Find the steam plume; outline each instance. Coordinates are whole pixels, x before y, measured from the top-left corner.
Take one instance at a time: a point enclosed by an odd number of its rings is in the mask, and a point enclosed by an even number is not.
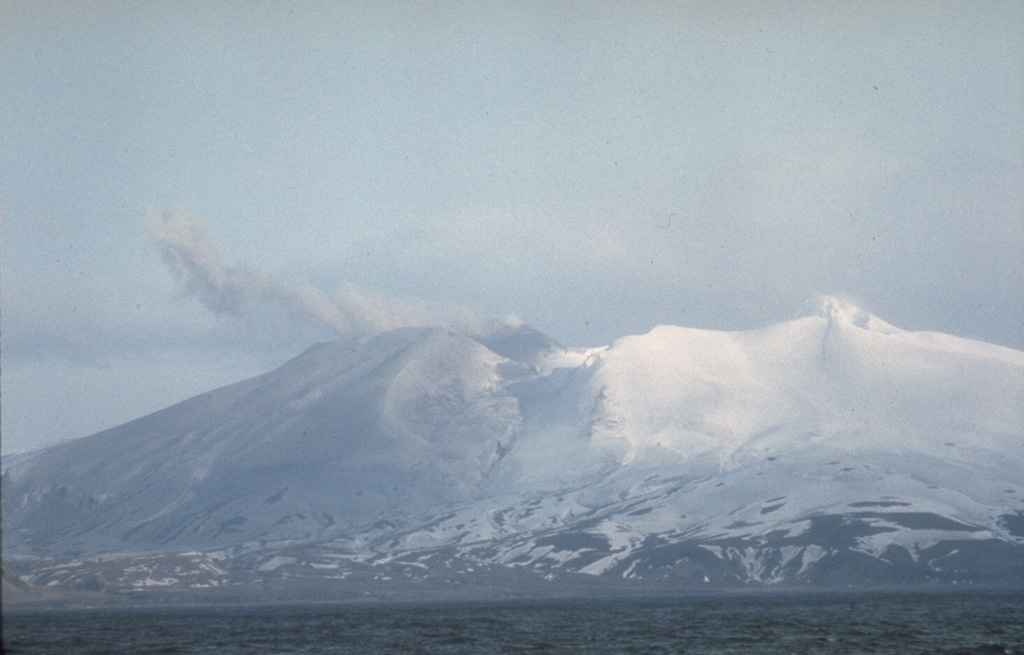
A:
[[[333,295],[325,294],[306,281],[283,282],[245,262],[228,265],[201,218],[190,213],[180,206],[173,206],[167,211],[146,210],[144,217],[147,231],[159,248],[169,269],[208,309],[218,314],[239,315],[247,302],[256,302],[277,306],[294,315],[313,320],[341,334],[356,332],[376,333],[409,325],[447,325],[472,332],[483,330],[498,321],[481,319],[469,310],[451,307],[441,313],[422,302],[375,297],[362,291],[350,283],[342,284]],[[516,318],[505,322],[516,323]]]

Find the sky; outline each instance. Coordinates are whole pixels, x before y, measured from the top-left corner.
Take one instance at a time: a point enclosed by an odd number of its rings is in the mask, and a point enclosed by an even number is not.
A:
[[[318,341],[415,324],[472,325],[489,317],[527,324],[568,346],[598,346],[666,324],[721,330],[751,329],[794,318],[808,299],[829,293],[847,298],[902,329],[940,331],[1024,350],[1024,4],[1017,2],[710,2],[346,2],[3,0],[0,7],[0,430],[4,453],[29,449],[103,430],[216,387],[268,371]]]

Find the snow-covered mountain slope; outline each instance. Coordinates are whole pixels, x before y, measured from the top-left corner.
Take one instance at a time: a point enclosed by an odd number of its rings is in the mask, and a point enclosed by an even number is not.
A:
[[[828,582],[970,581],[1024,583],[1024,352],[941,334],[905,332],[845,302],[826,298],[810,315],[755,331],[721,332],[665,326],[597,349],[571,352],[529,328],[496,327],[482,334],[457,334],[439,328],[403,329],[372,338],[321,344],[269,374],[212,392],[114,429],[57,447],[5,473],[3,480],[4,551],[13,556],[192,551],[250,557],[257,567],[283,562],[312,571],[336,571],[338,560],[361,566],[431,568],[524,569],[549,577],[577,572],[626,583]]]
[[[509,361],[473,340],[434,328],[398,330],[372,339],[321,344],[269,374],[193,398],[178,405],[96,435],[62,445],[7,473],[4,479],[5,538],[35,549],[189,548],[257,539],[282,540],[319,538],[389,516],[418,511],[460,498],[460,489],[477,484],[515,428],[515,401],[499,393],[501,383],[527,374],[527,365]]]

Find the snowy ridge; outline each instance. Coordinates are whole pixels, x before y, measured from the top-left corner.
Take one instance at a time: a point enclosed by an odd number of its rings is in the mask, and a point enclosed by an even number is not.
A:
[[[299,575],[351,580],[435,575],[440,567],[466,576],[518,571],[553,580],[570,573],[627,584],[822,584],[979,581],[1024,583],[1024,353],[948,335],[902,331],[851,304],[828,297],[798,319],[752,331],[722,332],[666,326],[587,351],[566,349],[525,326],[495,325],[480,334],[461,334],[438,328],[406,328],[374,337],[318,345],[274,372],[203,395],[103,433],[56,447],[4,473],[4,556],[26,562],[105,553],[219,553],[261,575]]]

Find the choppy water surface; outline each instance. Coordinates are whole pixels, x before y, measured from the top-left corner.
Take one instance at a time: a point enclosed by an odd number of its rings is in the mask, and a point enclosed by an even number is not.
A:
[[[731,594],[667,598],[308,606],[10,612],[4,615],[4,638],[6,653],[75,654],[98,653],[307,653],[398,654],[585,653],[589,655],[628,653],[778,653],[830,654],[837,653],[1024,653],[1024,591],[934,594],[854,593],[842,594]]]

